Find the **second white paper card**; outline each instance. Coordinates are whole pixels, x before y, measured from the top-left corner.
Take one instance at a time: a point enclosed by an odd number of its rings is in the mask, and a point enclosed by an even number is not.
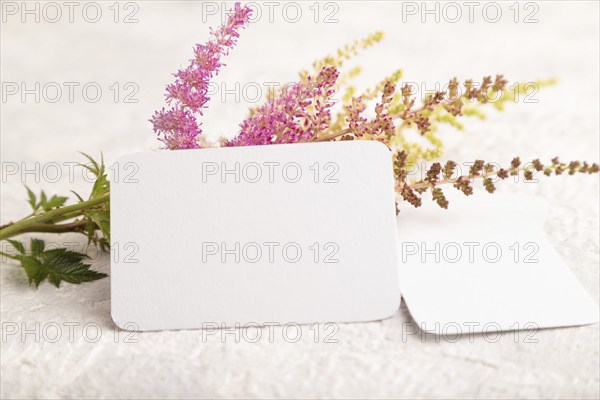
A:
[[[468,198],[451,187],[446,191],[450,202],[448,210],[442,210],[432,201],[425,201],[420,209],[412,209],[406,203],[398,219],[399,251],[399,271],[401,291],[412,317],[422,330],[447,335],[579,325],[598,322],[598,307],[580,284],[545,236],[543,228],[546,205],[543,199],[524,196],[510,196],[480,192]]]

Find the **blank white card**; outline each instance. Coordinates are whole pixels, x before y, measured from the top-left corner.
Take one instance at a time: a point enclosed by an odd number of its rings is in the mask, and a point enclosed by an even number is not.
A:
[[[372,141],[246,147],[159,152],[124,156],[117,161],[111,183],[111,238],[115,256],[111,268],[112,317],[121,328],[138,330],[180,329],[274,323],[346,322],[376,320],[391,316],[398,308],[400,300],[397,265],[395,199],[391,152],[383,144]]]

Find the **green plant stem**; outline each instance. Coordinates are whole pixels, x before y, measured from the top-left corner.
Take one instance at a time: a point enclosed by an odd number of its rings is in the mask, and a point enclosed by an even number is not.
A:
[[[84,220],[79,220],[71,223],[63,224],[36,224],[32,225],[25,229],[20,231],[19,234],[23,233],[36,232],[61,233],[78,231],[79,228],[84,228],[87,222]]]
[[[53,223],[62,222],[76,217],[81,216],[82,212],[78,210],[68,213],[67,213],[56,218],[54,218],[48,221],[45,222],[49,223]]]
[[[0,251],[0,256],[6,257],[16,260],[18,260],[18,257],[8,254],[4,252]]]
[[[4,240],[22,233],[31,232],[57,232],[49,229],[48,224],[42,224],[52,220],[55,222],[68,219],[73,218],[80,214],[85,209],[108,203],[111,195],[107,194],[100,197],[75,204],[51,210],[42,214],[36,216],[23,219],[7,226],[0,230],[0,240]],[[71,224],[58,225],[59,232],[69,231],[64,229],[68,226],[73,229]],[[31,228],[37,228],[37,231]]]

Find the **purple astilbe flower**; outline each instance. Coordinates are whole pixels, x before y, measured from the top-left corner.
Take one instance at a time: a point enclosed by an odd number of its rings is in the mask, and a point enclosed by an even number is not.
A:
[[[239,146],[293,143],[307,141],[314,138],[330,126],[331,118],[330,108],[335,104],[332,98],[336,91],[336,83],[340,72],[333,66],[323,67],[316,78],[310,77],[304,82],[296,83],[286,87],[275,97],[256,110],[253,115],[242,122],[240,134],[227,143],[228,146]]]
[[[212,38],[205,44],[197,44],[194,50],[195,58],[190,61],[190,65],[174,74],[176,80],[166,88],[166,102],[172,108],[156,111],[151,120],[154,130],[168,150],[199,148],[196,137],[202,133],[199,123],[196,118],[203,115],[203,111],[209,98],[207,94],[210,80],[217,75],[220,69],[224,64],[220,62],[221,57],[228,54],[230,49],[234,47],[239,36],[238,30],[248,23],[251,11],[249,7],[235,3],[234,9],[230,13],[225,24],[215,31],[211,31]]]

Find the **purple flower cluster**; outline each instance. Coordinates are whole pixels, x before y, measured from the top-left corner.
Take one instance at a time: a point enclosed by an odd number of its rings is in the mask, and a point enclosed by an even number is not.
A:
[[[168,149],[190,149],[199,148],[196,138],[202,131],[196,118],[203,115],[203,111],[209,98],[207,94],[210,80],[218,74],[219,70],[223,65],[220,60],[222,56],[227,55],[230,49],[234,47],[239,36],[238,30],[248,23],[251,11],[249,7],[236,3],[225,24],[215,31],[211,31],[212,38],[205,44],[197,44],[194,50],[195,57],[187,68],[179,70],[175,75],[176,80],[166,88],[166,102],[172,108],[157,110],[150,120],[156,133]]]
[[[336,91],[336,83],[340,73],[334,66],[327,66],[322,68],[319,74],[315,77],[309,76],[306,81],[287,86],[275,97],[259,108],[248,118],[241,123],[241,130],[238,136],[227,143],[228,146],[243,146],[293,143],[306,141],[316,138],[318,134],[327,130],[331,122],[331,113],[330,109],[334,104],[332,97]]]

